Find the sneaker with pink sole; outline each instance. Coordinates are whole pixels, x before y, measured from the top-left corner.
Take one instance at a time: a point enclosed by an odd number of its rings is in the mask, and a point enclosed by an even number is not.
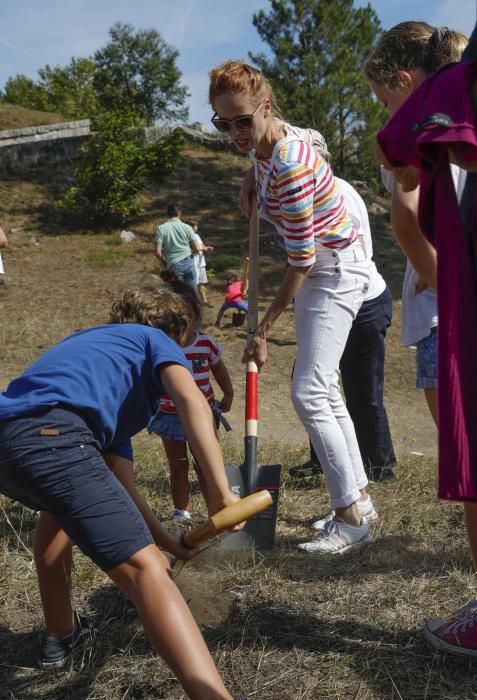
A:
[[[458,655],[470,657],[477,657],[477,600],[470,600],[464,607],[457,611],[453,617],[449,620],[437,619],[428,620],[425,625],[423,632],[426,640],[435,649]]]

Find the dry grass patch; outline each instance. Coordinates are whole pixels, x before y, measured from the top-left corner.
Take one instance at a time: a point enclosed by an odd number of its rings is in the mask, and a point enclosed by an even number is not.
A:
[[[421,698],[455,700],[476,697],[475,667],[467,661],[432,653],[423,642],[421,630],[427,616],[446,615],[473,595],[475,583],[463,530],[461,508],[438,503],[435,497],[433,463],[401,463],[398,481],[370,487],[381,517],[374,530],[376,540],[360,550],[341,556],[310,555],[297,550],[295,545],[310,535],[309,524],[329,507],[326,492],[319,478],[304,482],[283,478],[276,548],[270,552],[233,553],[212,549],[173,573],[199,624],[230,689],[249,698],[314,700],[318,698]],[[47,675],[33,670],[38,633],[41,627],[40,608],[29,547],[35,516],[3,499],[3,532],[1,604],[4,618],[0,624],[1,665],[10,699],[78,698],[118,700],[122,698],[184,698],[180,688],[163,663],[153,655],[130,605],[80,553],[75,554],[74,592],[76,607],[93,618],[97,631],[93,644],[62,673]],[[158,439],[144,434],[135,440],[139,486],[161,518],[171,511],[166,468]],[[286,461],[294,446],[268,443],[261,461]],[[203,502],[195,484],[192,509],[197,523],[206,516]],[[240,444],[227,444],[226,457],[231,464],[240,461]]]

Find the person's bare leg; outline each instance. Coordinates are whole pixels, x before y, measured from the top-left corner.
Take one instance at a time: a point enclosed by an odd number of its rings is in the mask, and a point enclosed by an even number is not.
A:
[[[74,624],[71,600],[72,542],[51,514],[42,511],[38,519],[35,531],[33,549],[47,633],[51,636],[63,636],[72,632]]]
[[[438,426],[438,390],[435,388],[425,388],[424,391],[426,401],[433,419],[436,426]]]
[[[109,576],[134,605],[149,641],[176,675],[191,700],[233,700],[224,685],[199,629],[184,599],[170,577],[168,562],[155,545],[149,545],[138,552],[123,564],[108,572]]]
[[[360,499],[358,500],[364,501],[368,499],[368,494],[366,488],[362,488],[364,489],[360,489]]]
[[[351,525],[356,527],[360,525],[362,519],[357,506],[356,501],[347,507],[335,508],[335,517],[342,520],[347,523]]]
[[[475,569],[477,570],[477,501],[469,502],[464,502],[464,510],[466,529],[472,557]]]
[[[198,293],[199,299],[203,305],[208,303],[205,286],[204,284],[199,283],[198,286]]]
[[[176,509],[185,510],[189,510],[189,463],[187,449],[187,444],[184,442],[165,438],[161,438],[164,446],[170,469],[171,496]]]

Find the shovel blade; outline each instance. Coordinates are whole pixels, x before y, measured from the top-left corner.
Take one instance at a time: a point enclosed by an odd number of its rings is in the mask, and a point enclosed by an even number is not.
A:
[[[240,532],[231,534],[220,543],[220,547],[224,549],[237,550],[254,548],[259,549],[272,549],[274,545],[277,519],[281,465],[259,465],[257,471],[257,477],[254,491],[268,489],[273,499],[273,504],[267,509],[248,521],[245,526]],[[245,486],[247,482],[245,465],[238,466],[227,466],[226,471],[231,490],[237,495],[243,498],[249,494]]]

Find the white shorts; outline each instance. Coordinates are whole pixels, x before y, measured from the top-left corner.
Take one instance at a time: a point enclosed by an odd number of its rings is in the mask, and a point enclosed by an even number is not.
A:
[[[198,269],[197,280],[197,284],[207,284],[208,280],[205,266]]]

